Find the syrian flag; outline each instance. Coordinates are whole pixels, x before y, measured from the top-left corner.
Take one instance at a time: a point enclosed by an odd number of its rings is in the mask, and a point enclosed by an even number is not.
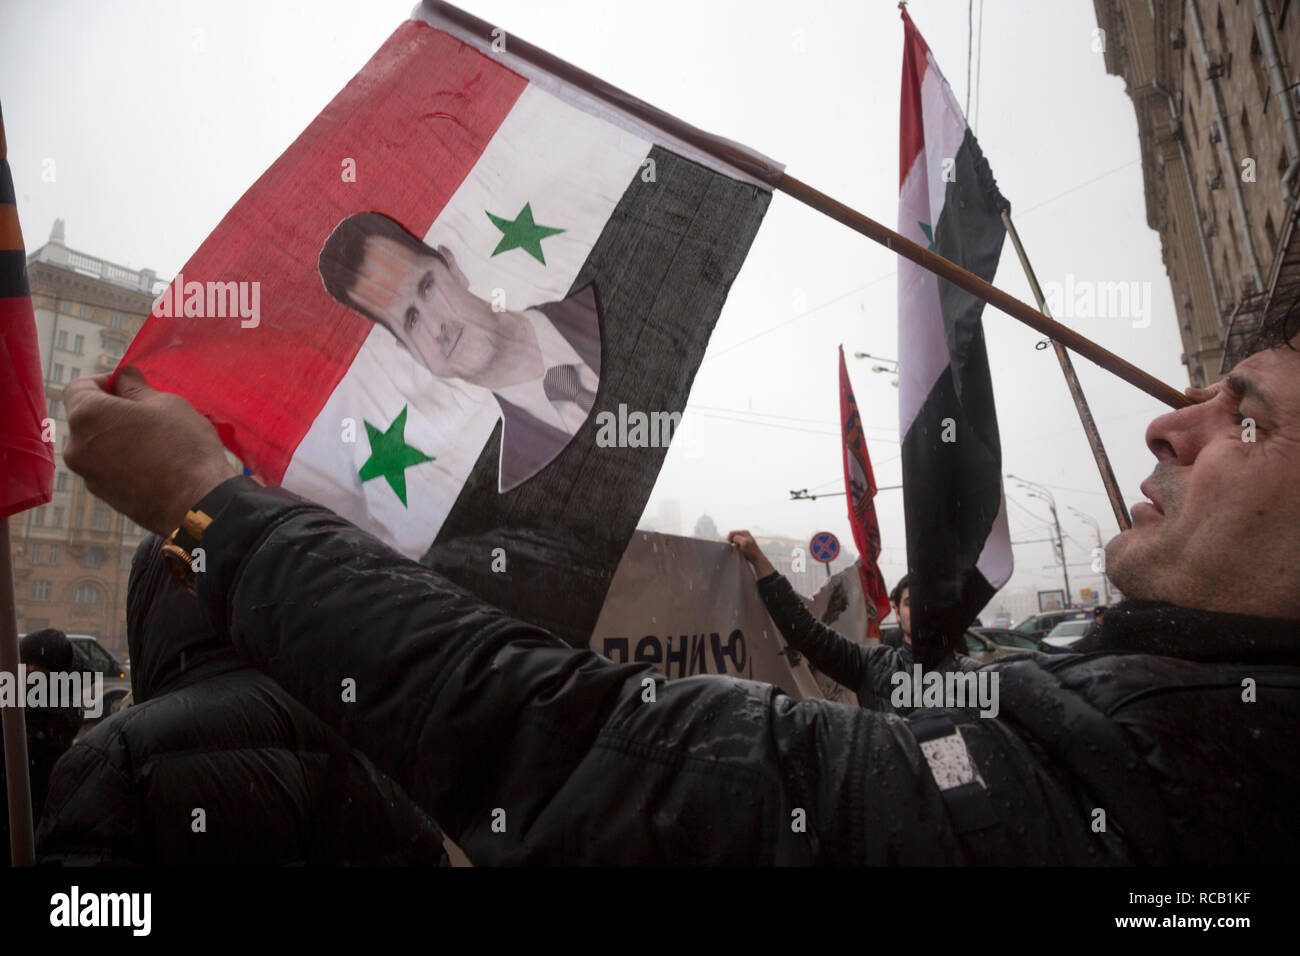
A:
[[[935,663],[1011,575],[1013,565],[1001,477],[1000,440],[981,319],[984,302],[907,260],[899,260],[900,427],[912,620],[924,661]],[[903,8],[905,36],[902,78],[901,114],[899,232],[988,281],[994,277],[1005,233],[1000,214],[1008,207],[950,89],[923,38]]]
[[[849,519],[855,543],[859,553],[858,567],[868,606],[874,606],[875,615],[869,619],[866,637],[879,637],[879,622],[890,614],[890,604],[888,590],[878,565],[881,548],[881,539],[874,501],[877,490],[855,397],[849,380],[843,349],[840,345],[839,356],[840,404],[846,493],[849,509]]]
[[[259,476],[322,504],[504,609],[585,647],[610,581],[643,510],[720,310],[769,204],[780,167],[742,147],[711,137],[446,4],[426,2],[226,215],[161,297],[122,363],[136,365],[154,387],[184,395],[215,423],[228,448]]]
[[[0,519],[51,501],[55,467],[52,443],[44,440],[43,427],[48,417],[34,313],[27,280],[25,251],[16,208],[16,196],[8,160],[2,113],[0,117],[0,367],[5,371],[0,377]]]

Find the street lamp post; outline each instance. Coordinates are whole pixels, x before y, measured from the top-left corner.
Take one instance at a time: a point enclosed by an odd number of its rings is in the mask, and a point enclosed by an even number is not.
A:
[[[870,370],[874,373],[881,373],[894,375],[892,382],[893,387],[898,387],[899,383],[898,378],[899,364],[898,360],[873,355],[869,353],[859,351],[854,353],[854,359],[873,359],[880,363],[887,363],[873,365]]]
[[[1079,517],[1092,526],[1095,531],[1098,549],[1103,553],[1104,546],[1100,529],[1099,523],[1089,515],[1072,506],[1066,506]],[[1108,577],[1103,563],[1101,574],[1102,578],[1104,600],[1105,604],[1110,605],[1111,598]]]
[[[1055,529],[1057,553],[1061,563],[1065,589],[1066,606],[1072,605],[1072,594],[1068,576],[1068,568],[1064,549],[1062,532],[1060,526],[1054,497],[1049,489],[1041,485],[1008,473],[1007,477],[1020,482],[1020,486],[1029,489],[1028,495],[1047,501]]]

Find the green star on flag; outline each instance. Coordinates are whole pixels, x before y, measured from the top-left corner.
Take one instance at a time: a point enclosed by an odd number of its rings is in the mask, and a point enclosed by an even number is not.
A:
[[[522,248],[544,265],[545,261],[541,246],[541,239],[566,231],[562,229],[538,225],[534,221],[530,203],[526,204],[514,220],[508,220],[485,211],[490,220],[504,234],[491,255],[495,256],[515,248]]]
[[[408,444],[403,435],[409,406],[404,405],[402,410],[387,431],[382,431],[368,421],[364,421],[371,448],[371,455],[360,470],[359,474],[362,484],[382,475],[405,507],[407,503],[405,469],[434,459]]]
[[[917,222],[929,242],[928,249],[930,251],[934,251],[935,247],[932,227],[930,224],[922,222]]]

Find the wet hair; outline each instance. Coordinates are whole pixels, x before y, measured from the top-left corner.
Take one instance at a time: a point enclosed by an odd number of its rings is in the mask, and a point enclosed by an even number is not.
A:
[[[902,592],[909,589],[909,575],[905,574],[896,584],[890,592],[889,597],[892,604],[898,608],[901,604]]]
[[[45,628],[28,634],[23,637],[20,644],[20,661],[25,664],[40,666],[51,672],[64,672],[73,670],[77,662],[75,650],[63,631],[53,628]]]
[[[447,266],[446,258],[425,244],[390,217],[376,212],[352,214],[341,221],[326,240],[318,259],[318,270],[326,290],[332,297],[345,306],[394,332],[385,318],[376,314],[352,298],[349,293],[362,271],[367,240],[373,237],[389,238],[418,255],[433,257]]]

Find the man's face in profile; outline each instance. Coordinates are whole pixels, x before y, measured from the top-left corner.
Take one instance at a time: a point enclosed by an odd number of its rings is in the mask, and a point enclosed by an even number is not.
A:
[[[1141,485],[1149,500],[1132,507],[1133,528],[1112,539],[1107,548],[1107,571],[1128,597],[1162,600],[1201,609],[1300,619],[1300,435],[1300,352],[1283,346],[1253,355],[1240,363],[1224,381],[1196,393],[1197,404],[1155,418],[1147,430],[1146,442],[1158,459],[1154,473]]]
[[[899,594],[899,603],[894,607],[905,642],[910,645],[911,641],[910,612],[910,588],[904,588]]]
[[[468,291],[468,281],[445,246],[438,249],[443,258],[420,253],[384,236],[371,236],[365,240],[363,264],[349,295],[357,305],[381,317],[398,342],[437,376],[458,378],[490,388],[496,384],[492,372],[518,337],[509,331],[510,313],[493,311],[488,304]]]

